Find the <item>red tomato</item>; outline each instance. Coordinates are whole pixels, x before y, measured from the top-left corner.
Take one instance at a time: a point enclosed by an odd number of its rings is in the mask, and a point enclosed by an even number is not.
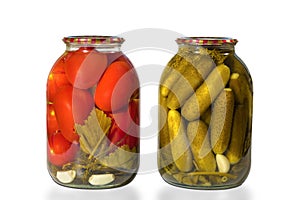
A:
[[[48,140],[47,150],[48,158],[49,162],[57,166],[61,166],[69,162],[73,161],[79,149],[79,147],[78,143],[72,143],[65,139],[61,133],[59,133],[52,135]]]
[[[73,97],[72,95],[73,106],[72,113],[73,111],[74,122],[80,124],[84,124],[84,119],[85,121],[94,107],[94,100],[91,94],[88,90],[83,90],[75,88],[73,88]]]
[[[129,59],[121,52],[116,52],[112,53],[108,53],[107,55],[108,61],[108,65],[109,65],[114,62],[119,61],[129,62],[130,63]]]
[[[110,146],[114,145],[121,146],[125,144],[126,133],[119,128],[116,123],[113,123],[110,131],[108,135],[108,139],[110,140],[111,144]]]
[[[140,104],[139,99],[133,99],[132,101],[131,99],[130,105],[130,109],[129,107],[130,113],[130,115],[133,120],[136,124],[137,125],[139,126],[140,124],[140,110],[139,108]]]
[[[115,124],[114,123],[109,134],[108,135],[108,139],[109,139],[111,143],[110,146],[111,148],[115,145],[120,147],[124,145],[128,145],[131,150],[133,147],[137,147],[137,146],[139,142],[139,138],[131,135],[127,134],[123,131]],[[138,135],[138,133],[139,131],[137,127],[133,127],[135,128],[130,130],[132,130],[131,134],[133,134]],[[135,133],[132,132],[134,131]]]
[[[131,149],[138,146],[139,142],[139,138],[129,135],[128,134],[125,140],[125,142],[129,147]]]
[[[82,47],[73,53],[70,57],[66,63],[65,69],[68,80],[71,82],[74,87],[81,89],[86,89],[91,87],[97,83],[101,77],[107,66],[107,56],[104,54],[99,52],[92,48],[86,48]]]
[[[93,108],[94,104],[93,99],[91,95],[87,90],[83,90],[75,88],[71,86],[65,86],[59,90],[55,98],[53,103],[56,116],[58,124],[63,136],[70,142],[78,141],[79,137],[77,133],[75,132],[74,127],[74,123],[83,124],[84,120],[86,119]]]
[[[110,138],[111,144],[113,144],[119,146],[126,145],[124,144],[129,145],[130,148],[137,146],[139,139],[138,140],[139,134],[139,100],[135,99],[135,100],[130,101],[129,108],[128,107],[120,112],[113,114],[112,113],[113,120],[113,124],[109,134],[108,135],[109,140]]]
[[[49,74],[47,84],[47,101],[49,102],[53,102],[56,93],[59,89],[59,88],[64,86],[70,84],[66,76],[64,68],[67,60],[71,54],[71,52],[65,52],[56,62],[53,67]]]
[[[137,99],[131,100],[129,109],[130,111],[130,115],[133,121],[131,121],[131,125],[129,129],[128,135],[125,142],[131,149],[139,144],[139,140],[140,134],[139,135],[140,126],[139,128],[140,123],[139,106],[139,100]]]
[[[58,129],[58,124],[57,122],[55,113],[53,105],[49,104],[47,106],[47,134],[48,138],[56,132],[59,128]]]
[[[129,134],[131,134],[130,132],[133,127],[134,129],[134,126],[139,126],[139,100],[137,99],[133,99],[129,104],[129,108],[127,105],[125,109],[122,109],[122,111],[115,113],[113,113],[113,117],[115,122],[119,128]]]
[[[95,93],[95,102],[97,106],[101,109],[105,111],[112,112],[116,112],[128,103],[132,94],[139,86],[139,82],[136,73],[130,63],[125,62],[121,61],[116,61],[111,64],[103,75],[98,84]]]

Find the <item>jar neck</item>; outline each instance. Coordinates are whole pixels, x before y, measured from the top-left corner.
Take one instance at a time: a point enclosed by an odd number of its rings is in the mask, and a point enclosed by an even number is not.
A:
[[[198,45],[182,44],[178,44],[178,48],[180,52],[185,51],[193,52],[194,53],[201,52],[207,50],[216,50],[220,52],[229,53],[234,53],[235,49],[234,45],[230,44],[216,45]]]
[[[235,45],[238,41],[235,39],[224,37],[181,37],[183,38],[178,38],[176,41],[179,46],[179,50],[189,50],[194,52],[201,51],[201,49],[210,50],[218,50],[216,51],[227,53],[234,52],[234,47]]]
[[[116,52],[120,52],[121,50],[121,44],[113,44],[107,45],[109,44],[103,45],[105,44],[97,45],[86,45],[70,44],[66,44],[66,51],[75,51],[79,49],[79,48],[94,49],[100,52],[111,53]]]

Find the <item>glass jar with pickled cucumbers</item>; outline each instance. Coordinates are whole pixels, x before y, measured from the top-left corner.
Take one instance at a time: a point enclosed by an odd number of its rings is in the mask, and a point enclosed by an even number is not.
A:
[[[180,187],[198,189],[224,189],[236,187],[242,184],[247,177],[250,169],[252,114],[252,105],[253,93],[251,76],[246,66],[235,53],[235,47],[237,40],[229,38],[201,37],[184,37],[176,40],[179,47],[177,53],[168,63],[161,77],[159,91],[159,141],[158,162],[160,174],[167,183]]]
[[[127,184],[135,177],[139,164],[139,81],[133,65],[120,49],[124,39],[112,36],[73,36],[62,39],[66,45],[66,50],[56,61],[49,74],[47,82],[47,158],[48,170],[53,180],[60,185],[74,188],[97,189],[118,187]]]

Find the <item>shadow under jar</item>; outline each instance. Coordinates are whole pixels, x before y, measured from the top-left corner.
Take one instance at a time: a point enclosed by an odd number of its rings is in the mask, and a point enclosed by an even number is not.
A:
[[[227,38],[203,37],[184,37],[176,40],[179,47],[177,53],[168,63],[161,77],[159,91],[159,140],[158,165],[160,174],[167,183],[180,187],[196,189],[224,189],[236,187],[242,184],[248,176],[250,167],[253,89],[251,76],[246,66],[236,55],[234,47],[238,40]]]
[[[109,36],[73,36],[62,39],[66,45],[66,50],[55,63],[49,74],[47,82],[47,146],[48,170],[53,180],[60,185],[75,188],[97,189],[119,187],[127,184],[135,177],[139,164],[139,82],[137,74],[129,59],[121,52],[120,48],[125,39]]]

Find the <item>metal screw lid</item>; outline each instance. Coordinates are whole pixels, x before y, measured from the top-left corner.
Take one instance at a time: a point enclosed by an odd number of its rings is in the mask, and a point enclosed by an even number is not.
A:
[[[217,45],[230,44],[234,45],[238,42],[237,39],[235,39],[224,37],[181,37],[176,40],[177,43],[180,44],[198,45]]]
[[[63,40],[66,44],[72,44],[85,45],[89,45],[106,44],[121,44],[125,41],[123,38],[115,36],[67,36],[69,37],[64,37]]]

